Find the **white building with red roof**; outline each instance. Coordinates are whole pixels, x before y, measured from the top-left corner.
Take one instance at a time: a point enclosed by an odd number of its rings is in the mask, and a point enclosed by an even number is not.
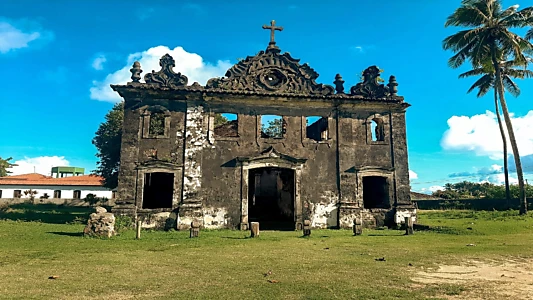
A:
[[[34,190],[34,199],[82,199],[86,198],[88,194],[92,194],[98,198],[102,198],[113,199],[115,195],[114,191],[103,186],[101,177],[94,175],[88,175],[72,176],[57,178],[35,173],[0,177],[0,198],[4,199],[23,198],[30,198],[30,195],[25,195],[25,191]]]

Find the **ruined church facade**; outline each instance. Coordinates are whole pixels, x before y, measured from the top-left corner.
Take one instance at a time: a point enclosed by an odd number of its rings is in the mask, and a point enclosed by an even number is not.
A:
[[[224,77],[210,79],[204,87],[196,82],[190,85],[185,74],[174,73],[175,61],[169,54],[160,59],[161,70],[147,73],[142,81],[140,64],[136,61],[131,69],[133,80],[125,85],[110,86],[124,98],[124,115],[118,193],[113,211],[120,214],[130,214],[144,221],[145,226],[163,226],[181,229],[188,228],[193,220],[199,221],[202,227],[248,229],[250,222],[258,221],[262,229],[300,229],[307,218],[315,228],[344,228],[352,226],[354,218],[362,218],[366,227],[400,224],[408,216],[415,218],[416,211],[410,199],[410,192],[405,113],[409,106],[397,92],[397,83],[393,75],[385,85],[379,82],[380,71],[375,65],[363,71],[363,80],[345,91],[343,78],[337,74],[332,86],[316,83],[318,75],[308,64],[301,64],[288,53],[282,53],[275,43],[273,33],[278,27],[272,24],[271,40],[266,50],[242,60],[228,70]],[[273,115],[280,117],[267,129],[261,124]],[[224,119],[227,115],[236,116],[231,120]]]

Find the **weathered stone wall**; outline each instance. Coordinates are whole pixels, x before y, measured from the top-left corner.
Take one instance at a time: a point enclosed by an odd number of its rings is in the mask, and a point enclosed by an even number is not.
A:
[[[401,113],[393,113],[391,125],[393,146],[390,151],[394,153],[394,162],[396,182],[396,204],[400,206],[409,206],[413,204],[411,202],[410,191],[409,170],[406,134],[406,129],[405,112]]]
[[[116,200],[117,204],[134,205],[136,197],[136,188],[137,174],[135,168],[139,158],[139,147],[141,147],[140,138],[140,113],[132,108],[126,100],[124,111],[124,116],[122,134],[120,164],[119,177],[117,191],[118,199]],[[137,99],[127,99],[132,102]]]
[[[404,113],[388,113],[376,108],[349,109],[345,110],[326,103],[314,106],[292,105],[282,102],[274,105],[267,101],[247,101],[236,99],[209,99],[209,103],[196,99],[187,106],[186,102],[156,101],[145,105],[161,105],[168,108],[171,114],[169,138],[142,138],[142,117],[139,110],[126,111],[122,158],[120,188],[124,191],[122,197],[131,201],[137,197],[138,206],[142,197],[142,188],[136,172],[136,164],[151,160],[150,153],[157,149],[157,160],[168,161],[181,171],[183,190],[177,191],[173,214],[166,211],[165,215],[176,215],[175,226],[180,229],[187,229],[193,219],[200,220],[204,228],[239,228],[243,221],[242,214],[248,204],[241,199],[248,198],[248,171],[244,171],[237,158],[255,157],[270,147],[282,154],[307,160],[297,172],[299,180],[297,193],[301,203],[297,215],[312,222],[313,228],[351,227],[355,217],[363,217],[366,227],[380,226],[394,222],[394,203],[410,205]],[[360,168],[374,168],[372,172],[388,178],[391,189],[391,209],[363,209],[362,179],[365,173],[358,173]],[[238,115],[238,137],[219,137],[214,134],[213,113],[233,113]],[[283,115],[287,131],[282,139],[262,138],[260,134],[261,115]],[[306,116],[327,116],[328,139],[320,142],[306,138]],[[371,140],[370,119],[380,117],[384,123],[384,140],[376,142]],[[161,227],[162,221],[145,212],[146,227]],[[136,183],[138,193],[132,192]],[[394,189],[398,189],[397,196]]]
[[[204,150],[202,164],[202,197],[204,201],[204,226],[219,226],[224,223],[227,227],[237,228],[241,220],[241,182],[247,182],[248,178],[242,178],[241,168],[236,161],[236,157],[251,157],[256,156],[271,146],[279,152],[293,157],[308,159],[301,170],[300,195],[302,206],[306,207],[307,213],[306,218],[320,218],[318,227],[336,226],[337,220],[337,207],[336,166],[335,129],[330,135],[331,140],[321,143],[307,139],[304,130],[306,121],[305,116],[312,115],[317,115],[317,111],[308,110],[286,109],[271,107],[229,106],[225,108],[215,108],[216,112],[238,114],[239,138],[226,138],[209,135],[211,143]],[[260,116],[270,114],[282,115],[286,123],[287,132],[282,139],[260,138]],[[325,110],[318,112],[326,116],[331,115],[331,110]],[[254,114],[254,111],[260,111],[261,115]]]

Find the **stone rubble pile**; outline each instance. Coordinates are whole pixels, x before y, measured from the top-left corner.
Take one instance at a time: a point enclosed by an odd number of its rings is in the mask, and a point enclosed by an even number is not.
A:
[[[111,213],[107,212],[105,208],[98,206],[96,208],[96,212],[91,214],[89,218],[88,223],[84,230],[84,236],[100,237],[104,237],[108,238],[115,235],[115,216]]]

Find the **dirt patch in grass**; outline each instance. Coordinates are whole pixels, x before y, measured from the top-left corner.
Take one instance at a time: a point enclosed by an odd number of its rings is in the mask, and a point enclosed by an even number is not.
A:
[[[419,284],[412,286],[416,288],[421,284],[429,286],[440,285],[465,287],[464,291],[455,295],[452,294],[438,295],[438,297],[448,299],[533,299],[533,259],[510,259],[503,261],[483,261],[471,260],[462,265],[441,265],[435,270],[418,271],[412,279]]]

